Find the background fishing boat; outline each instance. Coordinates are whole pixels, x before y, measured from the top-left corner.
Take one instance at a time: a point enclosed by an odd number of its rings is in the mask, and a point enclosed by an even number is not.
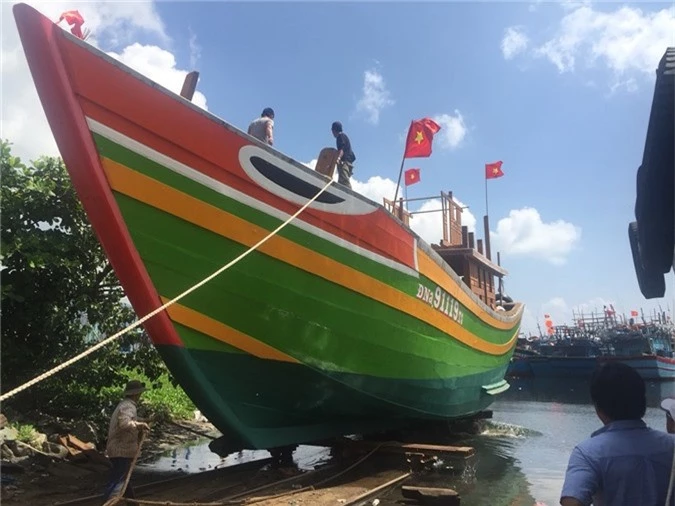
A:
[[[675,359],[673,349],[673,339],[675,335],[675,327],[663,311],[656,313],[650,319],[634,317],[628,319],[617,316],[613,308],[605,308],[600,315],[575,315],[575,324],[555,326],[549,335],[518,346],[522,348],[515,351],[507,372],[507,377],[531,377],[539,379],[556,378],[588,379],[598,364],[604,361],[617,360],[634,367],[645,380],[675,380]]]
[[[523,309],[522,303],[505,302],[497,309],[495,276],[500,282],[507,272],[491,259],[488,233],[485,246],[461,223],[462,210],[450,193],[441,193],[443,224],[440,243],[429,246],[411,231],[401,202],[380,205],[334,182],[297,218],[243,260],[147,321],[144,327],[172,373],[205,416],[226,435],[232,448],[271,448],[335,436],[403,426],[417,420],[442,420],[472,415],[489,406],[496,395],[508,388],[504,375],[515,345]],[[50,125],[83,207],[135,311],[142,317],[169,301],[260,241],[321,191],[331,179],[257,140],[139,74],[62,29],[27,5],[17,4],[14,13],[29,66]]]

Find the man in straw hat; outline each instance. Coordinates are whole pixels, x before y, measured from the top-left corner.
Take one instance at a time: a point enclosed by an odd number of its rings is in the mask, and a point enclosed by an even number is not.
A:
[[[132,380],[127,383],[124,393],[124,397],[117,406],[111,417],[106,448],[107,455],[112,464],[110,480],[106,488],[104,495],[106,501],[111,497],[118,494],[126,479],[127,474],[139,448],[141,431],[150,431],[149,425],[137,418],[137,404],[142,394],[146,389],[145,384],[137,380]],[[133,490],[129,485],[125,492],[124,497],[134,498]]]

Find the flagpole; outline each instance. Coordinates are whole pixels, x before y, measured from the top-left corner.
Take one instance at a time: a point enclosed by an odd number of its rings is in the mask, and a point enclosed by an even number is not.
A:
[[[404,200],[405,208],[406,212],[408,210],[407,193],[407,186],[405,183],[403,188],[404,194]]]
[[[404,151],[401,163],[397,184],[395,195],[393,201],[395,207],[398,194],[402,173],[403,173],[403,169],[405,161],[405,157],[407,145],[407,140],[406,142],[406,146],[404,146]],[[411,120],[410,126],[408,132],[410,132],[410,128],[412,128],[413,121]]]
[[[489,215],[488,200],[488,182],[487,173],[484,174],[485,180],[485,193],[486,211],[486,215]]]
[[[403,156],[400,168],[397,185],[395,194],[394,199],[393,201],[396,202],[400,185],[400,182],[402,174],[405,161],[405,151]]]

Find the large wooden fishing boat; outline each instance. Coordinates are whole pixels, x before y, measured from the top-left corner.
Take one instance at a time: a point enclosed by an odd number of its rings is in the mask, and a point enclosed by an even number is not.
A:
[[[414,420],[447,419],[470,415],[488,407],[496,394],[508,388],[504,376],[517,339],[523,306],[514,302],[496,311],[494,281],[507,273],[472,243],[474,239],[461,224],[461,208],[445,193],[443,239],[436,245],[427,245],[407,225],[408,216],[398,204],[388,209],[334,182],[300,215],[266,243],[224,273],[145,322],[145,328],[175,378],[209,420],[243,448],[269,448],[407,424]],[[135,311],[142,317],[189,288],[262,239],[317,194],[331,179],[266,145],[139,74],[61,28],[26,4],[17,4],[14,13],[33,79],[60,151],[88,217]]]

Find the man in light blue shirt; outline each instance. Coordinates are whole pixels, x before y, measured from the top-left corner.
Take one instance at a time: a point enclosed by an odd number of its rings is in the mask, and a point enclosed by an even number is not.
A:
[[[674,440],[671,435],[649,428],[642,419],[646,411],[646,395],[644,381],[633,368],[618,362],[608,362],[597,369],[591,379],[590,394],[597,414],[604,426],[574,448],[570,457],[560,500],[561,506],[665,506],[674,452]]]

